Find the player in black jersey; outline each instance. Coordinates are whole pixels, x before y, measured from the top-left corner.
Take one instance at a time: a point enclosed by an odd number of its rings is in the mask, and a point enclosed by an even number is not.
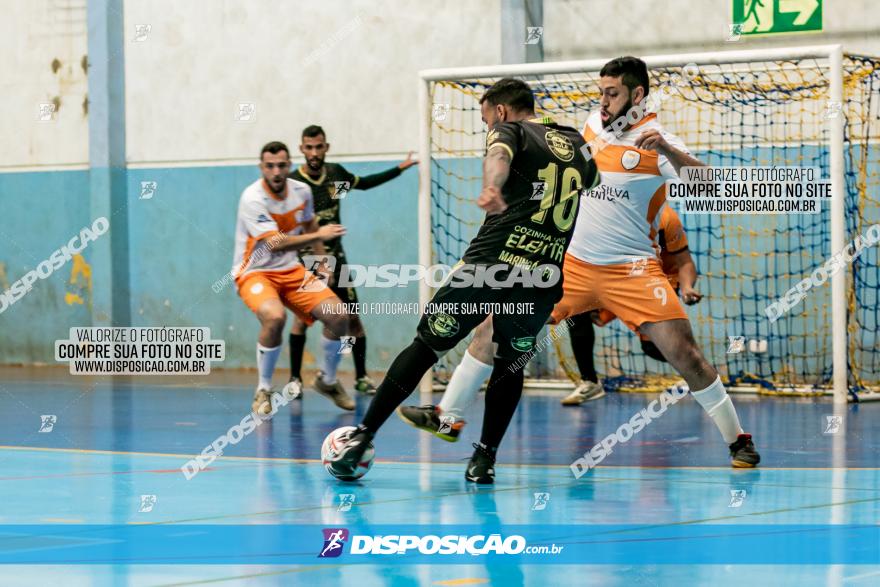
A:
[[[349,191],[354,189],[365,190],[381,185],[397,177],[405,170],[417,163],[409,154],[404,162],[383,172],[361,177],[354,175],[339,164],[324,162],[330,146],[326,141],[325,131],[319,126],[311,124],[302,131],[300,150],[305,158],[305,163],[290,174],[290,178],[306,183],[312,189],[315,211],[319,226],[327,224],[340,224],[340,203]],[[366,370],[366,334],[358,314],[352,313],[349,328],[349,334],[355,338],[352,350],[356,373],[355,390],[365,393],[375,393],[375,387]],[[326,254],[335,258],[335,267],[330,288],[344,304],[355,304],[359,300],[353,287],[338,287],[341,268],[347,261],[340,237],[324,243]],[[291,374],[290,383],[301,384],[301,367],[307,327],[302,321],[294,317],[289,337]],[[336,380],[328,381],[319,373],[314,385],[322,390],[340,386]],[[303,250],[301,255],[309,255],[311,251]]]
[[[488,215],[445,285],[439,289],[420,320],[415,340],[393,362],[359,426],[348,435],[330,466],[339,476],[351,475],[380,426],[410,394],[433,364],[490,314],[493,321],[494,362],[486,394],[486,405],[481,439],[468,465],[465,477],[470,482],[493,483],[495,454],[515,411],[522,392],[524,365],[532,355],[535,339],[562,294],[561,265],[573,231],[581,189],[592,189],[599,181],[595,162],[586,160],[580,151],[585,141],[575,129],[535,116],[533,94],[525,82],[505,77],[488,89],[480,101],[483,120],[489,128],[483,165],[483,185],[477,203]],[[493,304],[502,304],[513,311],[484,311]],[[543,287],[527,287],[541,281]],[[532,280],[512,278],[532,276]]]

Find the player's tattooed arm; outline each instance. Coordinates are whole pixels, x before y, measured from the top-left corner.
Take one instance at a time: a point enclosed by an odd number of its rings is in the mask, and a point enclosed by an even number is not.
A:
[[[688,305],[692,305],[697,303],[701,300],[702,296],[695,288],[697,277],[697,269],[692,257],[687,248],[673,255],[678,272],[679,290],[680,296],[683,302]]]
[[[676,174],[680,174],[681,167],[694,167],[705,166],[705,164],[688,153],[674,147],[670,144],[659,130],[655,129],[651,129],[642,133],[634,142],[634,146],[638,148],[652,150],[666,157],[674,168]]]
[[[501,143],[490,146],[483,163],[483,187],[477,202],[480,207],[490,214],[498,214],[506,211],[507,205],[500,190],[507,180],[510,172],[511,155],[509,147]]]

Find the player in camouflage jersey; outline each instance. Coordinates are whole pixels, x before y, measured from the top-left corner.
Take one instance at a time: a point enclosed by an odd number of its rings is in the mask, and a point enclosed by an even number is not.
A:
[[[416,339],[395,358],[359,426],[346,436],[330,466],[337,475],[352,475],[380,426],[411,393],[422,377],[437,361],[491,314],[493,326],[494,366],[486,392],[486,406],[481,439],[464,474],[468,482],[493,483],[495,455],[522,395],[523,367],[533,353],[535,339],[562,295],[561,264],[572,236],[581,190],[593,188],[599,181],[595,163],[584,158],[581,151],[586,142],[575,129],[558,124],[549,118],[537,118],[534,111],[534,96],[526,82],[506,77],[490,87],[480,101],[482,118],[489,128],[483,165],[483,186],[477,203],[488,215],[462,257],[462,261],[435,295],[418,325]],[[531,312],[472,311],[493,304],[522,307],[532,303]],[[466,279],[481,273],[509,282],[505,285]],[[537,277],[549,273],[555,276],[536,288]],[[532,279],[513,281],[511,276],[530,272]]]
[[[366,190],[383,184],[397,177],[405,170],[417,163],[409,154],[404,162],[383,172],[361,177],[353,174],[339,164],[324,162],[330,146],[326,141],[325,131],[319,126],[311,125],[303,129],[300,150],[305,158],[305,163],[290,174],[290,178],[303,182],[311,187],[319,226],[330,224],[341,224],[340,213],[341,202],[351,189]],[[355,390],[368,394],[375,393],[375,387],[366,371],[366,337],[362,322],[357,314],[351,314],[349,332],[355,339],[352,351],[356,373]],[[355,304],[359,300],[353,287],[338,287],[341,268],[347,263],[341,237],[324,243],[326,254],[335,258],[335,269],[330,288],[344,304]],[[301,368],[307,325],[295,317],[289,336],[290,350],[291,383],[301,384]],[[327,381],[320,372],[314,385],[320,389],[337,385],[336,381]],[[305,250],[302,254],[309,255],[311,251]]]

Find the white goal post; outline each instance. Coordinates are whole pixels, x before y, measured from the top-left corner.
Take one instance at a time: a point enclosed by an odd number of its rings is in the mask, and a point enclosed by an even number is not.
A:
[[[480,79],[489,80],[502,77],[539,76],[596,72],[613,56],[608,58],[548,63],[536,63],[426,70],[420,72],[418,84],[419,122],[419,196],[418,204],[419,263],[426,267],[435,262],[432,253],[432,159],[434,155],[432,138],[433,120],[432,115],[434,86],[439,82]],[[827,62],[830,101],[843,102],[843,50],[840,44],[798,47],[665,55],[642,57],[650,69],[680,67],[693,63],[699,66],[788,61],[815,59]],[[836,116],[827,119],[830,178],[832,190],[830,208],[830,245],[829,256],[843,249],[846,241],[845,206],[844,116]],[[847,373],[847,308],[846,271],[839,271],[831,278],[831,289],[833,393],[835,404],[846,403],[848,394]],[[432,293],[428,283],[421,281],[418,301],[423,305],[430,301]],[[421,385],[422,393],[428,393],[431,386],[431,376],[426,376]],[[476,200],[477,193],[467,194]]]

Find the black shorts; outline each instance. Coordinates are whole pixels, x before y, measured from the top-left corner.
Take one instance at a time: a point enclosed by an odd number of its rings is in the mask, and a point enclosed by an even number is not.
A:
[[[447,284],[438,290],[429,304],[418,325],[417,338],[439,353],[452,349],[489,315],[493,313],[493,342],[498,344],[496,356],[513,361],[532,351],[539,333],[548,320],[555,304],[562,296],[561,284],[548,288],[527,288],[520,285],[501,289],[494,289],[487,287],[453,287]],[[493,311],[500,303],[501,311]]]
[[[334,285],[331,285],[330,288],[341,301],[342,303],[349,304],[356,304],[358,301],[356,290],[352,287],[339,287],[335,284],[338,283],[339,275],[334,275]]]

